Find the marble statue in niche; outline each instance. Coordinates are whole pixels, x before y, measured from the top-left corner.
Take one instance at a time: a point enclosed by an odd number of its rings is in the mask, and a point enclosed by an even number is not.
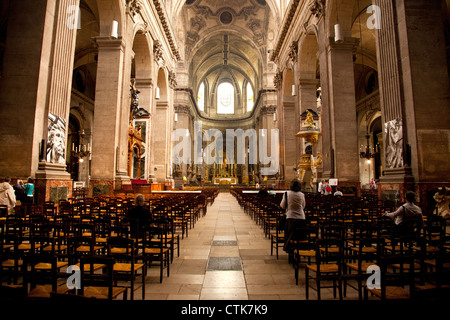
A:
[[[403,156],[403,132],[402,119],[398,118],[385,123],[385,130],[386,152],[386,168],[398,168],[403,167],[404,163]]]
[[[49,113],[48,126],[47,148],[46,153],[46,161],[49,163],[66,164],[66,121],[62,118],[53,114]]]

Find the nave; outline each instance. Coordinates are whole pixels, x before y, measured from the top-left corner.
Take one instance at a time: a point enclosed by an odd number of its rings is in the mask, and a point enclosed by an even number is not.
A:
[[[276,300],[305,299],[304,287],[301,280],[298,286],[295,284],[294,269],[288,262],[288,256],[281,249],[277,260],[275,255],[271,256],[270,239],[265,236],[263,228],[257,224],[251,218],[238,203],[235,197],[228,193],[219,193],[213,204],[208,208],[206,216],[202,217],[196,224],[194,229],[190,230],[189,236],[180,242],[180,257],[176,257],[171,267],[171,275],[160,284],[157,277],[151,277],[147,280],[146,299],[234,300],[261,299]]]

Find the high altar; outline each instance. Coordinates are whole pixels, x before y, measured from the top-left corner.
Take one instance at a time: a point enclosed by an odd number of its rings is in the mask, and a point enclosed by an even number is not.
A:
[[[223,159],[223,163],[222,164],[218,164],[214,163],[213,166],[213,184],[236,184],[238,183],[237,172],[236,168],[237,170],[236,164],[227,164],[227,161],[226,154]]]

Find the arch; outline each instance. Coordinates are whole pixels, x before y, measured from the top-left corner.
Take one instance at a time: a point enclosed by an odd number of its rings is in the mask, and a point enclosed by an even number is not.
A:
[[[135,73],[134,75],[136,79],[151,79],[152,71],[151,49],[150,42],[148,36],[141,31],[138,31],[135,35],[133,43],[134,59],[134,63]]]
[[[299,79],[316,79],[317,71],[317,65],[318,55],[319,49],[318,40],[314,32],[310,32],[303,37],[302,36],[301,42],[299,45],[300,50],[299,55],[298,70],[299,68]]]
[[[157,86],[156,90],[159,90],[159,101],[162,102],[167,102],[168,100],[168,92],[166,76],[166,72],[164,68],[160,68],[158,71],[157,79]]]
[[[118,33],[119,37],[125,34],[125,6],[121,0],[97,0],[97,4],[99,12],[100,28],[100,37],[109,37],[111,34],[112,20],[118,21]]]
[[[341,25],[344,37],[351,37],[351,30],[353,22],[353,14],[355,5],[358,0],[341,0],[337,1],[327,1],[326,6],[326,21],[325,28],[328,32],[327,36],[334,37],[334,25],[339,22]]]

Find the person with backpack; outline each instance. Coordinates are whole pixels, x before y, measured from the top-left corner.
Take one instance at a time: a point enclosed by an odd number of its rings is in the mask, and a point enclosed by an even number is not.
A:
[[[283,250],[286,252],[290,252],[291,239],[294,232],[296,228],[302,226],[305,222],[305,218],[306,220],[304,209],[306,204],[305,197],[304,193],[301,192],[301,182],[295,178],[291,183],[290,191],[287,191],[284,195],[280,205],[281,208],[286,209],[285,239]]]

